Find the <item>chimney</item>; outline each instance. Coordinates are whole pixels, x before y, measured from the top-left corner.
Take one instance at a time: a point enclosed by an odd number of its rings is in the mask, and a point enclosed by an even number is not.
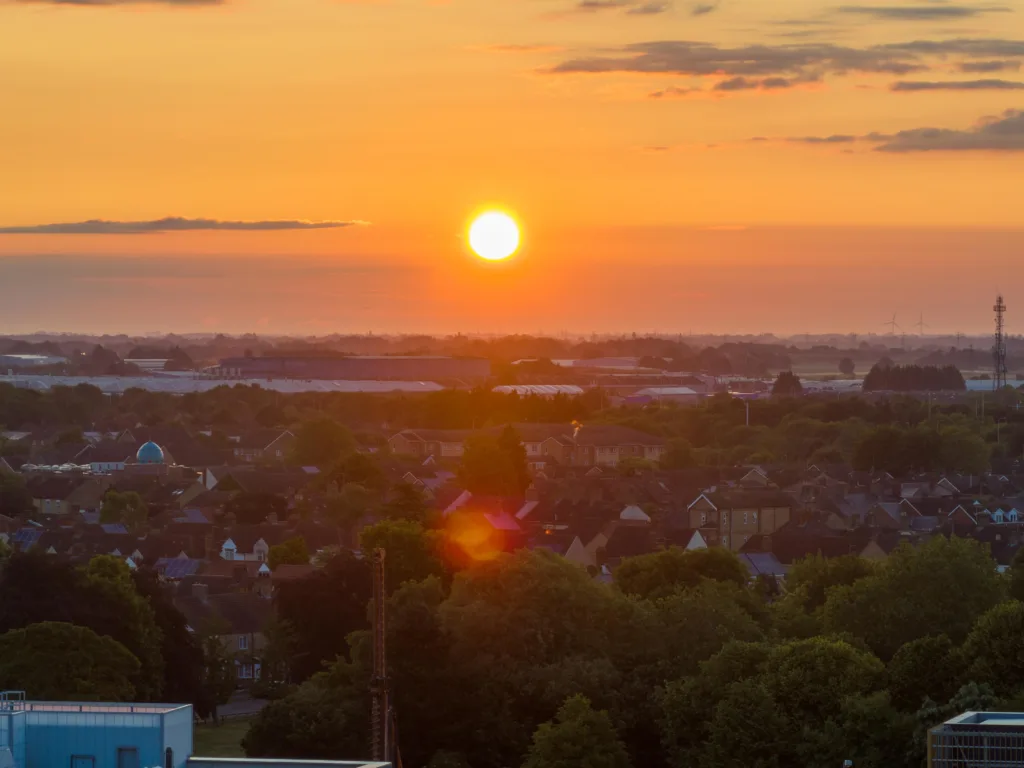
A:
[[[208,601],[209,594],[208,585],[201,583],[192,583],[192,597],[197,598],[205,605]]]

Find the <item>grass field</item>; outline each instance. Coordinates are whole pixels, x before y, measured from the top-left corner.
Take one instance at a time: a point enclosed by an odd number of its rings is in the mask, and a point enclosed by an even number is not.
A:
[[[193,751],[196,756],[207,757],[245,757],[240,743],[250,727],[250,720],[246,718],[223,720],[219,726],[201,724],[196,726],[194,732],[194,742]]]

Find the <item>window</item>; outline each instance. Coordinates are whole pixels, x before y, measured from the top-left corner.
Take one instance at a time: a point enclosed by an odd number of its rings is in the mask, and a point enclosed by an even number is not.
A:
[[[753,522],[756,524],[758,521],[758,511],[755,511],[751,514],[753,514]]]
[[[70,764],[72,768],[94,768],[95,764],[95,756],[77,755],[72,755]]]
[[[238,635],[238,649],[243,651],[249,649],[249,639],[247,635]]]
[[[748,513],[744,511],[743,516],[743,521],[744,525],[748,524]]]
[[[703,512],[700,515],[700,525],[704,527],[707,523],[707,513]]]
[[[728,526],[729,522],[728,511],[724,511],[723,513],[722,511],[722,522],[723,526]]]
[[[117,768],[140,768],[138,748],[134,747],[119,747],[117,750]]]
[[[239,677],[243,679],[253,679],[253,668],[251,664],[243,664],[240,668],[239,673]]]

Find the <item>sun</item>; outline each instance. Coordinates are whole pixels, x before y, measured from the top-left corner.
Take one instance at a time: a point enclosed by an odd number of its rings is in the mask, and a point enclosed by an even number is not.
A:
[[[518,225],[512,217],[502,212],[491,211],[479,215],[472,223],[469,229],[469,244],[475,254],[488,261],[501,261],[511,256],[519,249],[520,233]]]

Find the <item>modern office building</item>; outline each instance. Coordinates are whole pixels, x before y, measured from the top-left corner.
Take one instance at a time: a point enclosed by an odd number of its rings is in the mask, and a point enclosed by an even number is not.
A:
[[[26,701],[23,692],[0,692],[0,755],[12,757],[14,768],[184,768],[192,751],[193,714],[191,705],[155,704],[121,704]]]
[[[193,756],[193,711],[191,705],[76,702],[43,702],[26,700],[23,691],[0,692],[0,768],[389,768],[389,764],[360,761],[309,761],[285,759],[233,759]]]
[[[966,712],[930,730],[928,738],[928,768],[992,768],[1024,765],[1024,713],[980,712]]]

